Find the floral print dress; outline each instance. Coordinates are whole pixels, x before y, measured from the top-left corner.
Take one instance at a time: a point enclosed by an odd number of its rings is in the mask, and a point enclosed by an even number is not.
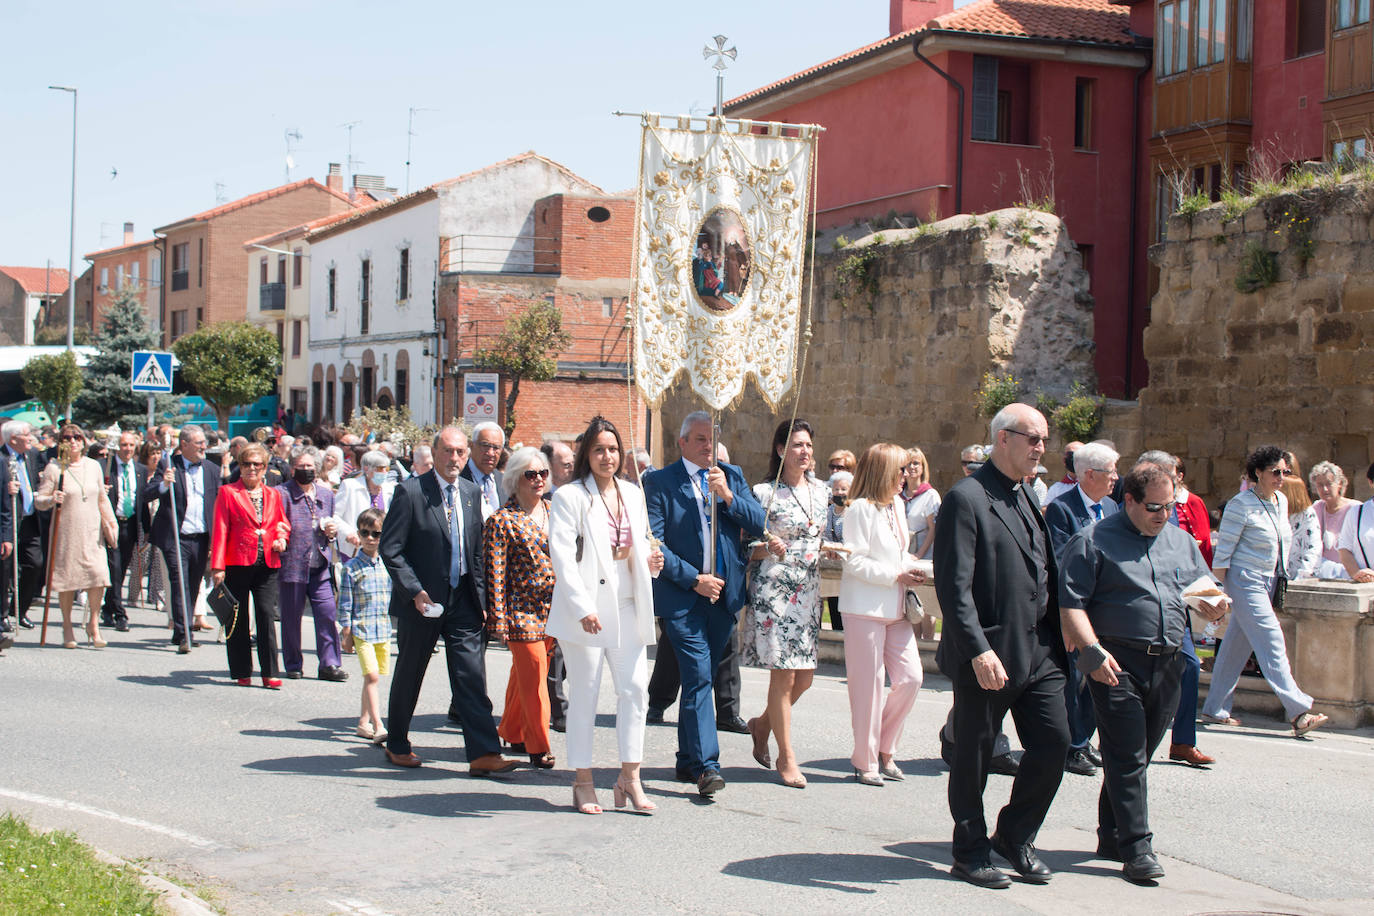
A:
[[[749,666],[773,669],[814,669],[817,665],[817,649],[821,620],[819,560],[822,530],[826,522],[826,509],[830,499],[830,489],[813,479],[795,490],[784,484],[763,483],[754,486],[754,495],[765,508],[767,530],[786,542],[786,552],[781,560],[769,554],[763,560],[751,562],[748,595],[740,631],[741,662]]]

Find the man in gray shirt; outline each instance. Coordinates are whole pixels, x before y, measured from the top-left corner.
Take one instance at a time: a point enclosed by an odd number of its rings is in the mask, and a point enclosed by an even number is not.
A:
[[[1174,481],[1161,468],[1140,464],[1123,480],[1124,510],[1076,533],[1065,547],[1060,565],[1059,597],[1065,641],[1079,650],[1078,669],[1087,675],[1101,741],[1105,782],[1099,798],[1098,856],[1123,862],[1123,875],[1133,882],[1151,882],[1165,874],[1152,851],[1152,834],[1148,826],[1146,769],[1177,708],[1183,663],[1180,652],[1188,610],[1183,597],[1186,588],[1210,572],[1191,536],[1167,522],[1174,505]],[[1229,601],[1219,594],[1200,610],[1206,616],[1221,617]]]

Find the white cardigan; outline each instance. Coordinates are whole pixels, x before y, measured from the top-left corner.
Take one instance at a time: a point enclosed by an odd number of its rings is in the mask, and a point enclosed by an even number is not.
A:
[[[860,497],[846,509],[844,520],[844,545],[850,549],[844,561],[839,593],[839,608],[842,613],[868,617],[895,620],[903,615],[904,588],[896,583],[897,576],[909,565],[907,550],[909,537],[904,513],[899,508],[894,519],[891,507],[880,507]]]
[[[585,479],[560,486],[554,494],[550,511],[550,551],[556,579],[545,633],[563,642],[597,648],[623,648],[635,645],[647,646],[655,641],[652,591],[647,559],[650,553],[647,515],[643,495],[635,485],[622,482],[619,490],[631,524],[631,549],[629,560],[634,593],[635,625],[633,632],[621,634],[618,601],[615,591],[615,563],[611,555],[611,537],[608,516],[597,494],[595,477],[588,475]],[[582,628],[581,620],[594,612],[602,625],[599,634],[589,634]],[[584,542],[581,560],[577,560],[577,539],[580,534]]]

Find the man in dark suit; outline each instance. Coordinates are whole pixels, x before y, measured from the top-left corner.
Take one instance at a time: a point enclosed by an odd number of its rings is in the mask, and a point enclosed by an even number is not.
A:
[[[503,473],[497,469],[505,442],[504,430],[495,422],[485,421],[474,426],[470,459],[462,469],[461,476],[475,484],[481,492],[483,521],[500,508],[505,500],[502,495]]]
[[[737,611],[746,601],[742,533],[762,538],[766,517],[738,467],[722,463],[712,467],[712,421],[706,412],[695,412],[685,417],[678,440],[683,459],[643,479],[650,525],[666,557],[663,571],[653,582],[655,612],[671,643],[681,673],[682,695],[678,728],[677,775],[683,781],[696,781],[701,796],[709,797],[725,786],[719,767],[719,748],[712,695],[712,674],[734,633]],[[706,560],[711,501],[716,503],[715,569],[708,568]]]
[[[1056,561],[1061,564],[1065,546],[1078,531],[1119,511],[1118,504],[1109,496],[1118,479],[1116,464],[1120,456],[1107,444],[1095,442],[1079,446],[1073,457],[1077,480],[1074,485],[1045,507],[1045,516]],[[1086,680],[1076,666],[1077,650],[1070,652],[1065,695],[1071,743],[1065,766],[1066,772],[1095,777],[1102,758],[1090,743],[1097,726]]]
[[[201,426],[189,424],[179,431],[177,453],[161,462],[144,491],[144,501],[159,500],[159,507],[153,521],[150,541],[162,553],[168,572],[168,588],[172,611],[173,631],[171,642],[181,654],[187,654],[197,644],[188,632],[189,614],[205,572],[213,523],[214,509],[221,480],[221,468],[205,460],[207,438]],[[173,498],[166,498],[170,487]],[[173,526],[173,508],[176,522]]]
[[[993,449],[983,468],[953,485],[943,503],[933,551],[936,590],[945,623],[936,659],[941,671],[952,680],[954,692],[954,762],[950,770],[948,798],[955,825],[953,835],[954,875],[981,887],[1008,887],[1011,880],[991,863],[992,850],[1008,860],[1028,883],[1046,883],[1053,874],[1036,855],[1032,844],[1061,781],[1069,740],[1063,694],[1066,662],[1055,593],[1056,571],[1049,533],[1035,501],[1022,482],[1035,471],[1049,432],[1043,414],[1028,405],[1011,404],[992,420]],[[1024,751],[1008,804],[1000,811],[995,834],[988,838],[982,798],[995,737],[1005,713],[1011,712]]]
[[[9,525],[12,547],[18,554],[17,606],[7,611],[16,616],[18,625],[28,630],[34,626],[26,615],[40,586],[44,565],[44,543],[42,522],[33,500],[46,459],[41,449],[35,447],[33,428],[26,421],[10,420],[0,427],[4,455],[8,470],[3,498],[7,501],[6,510],[11,516]],[[7,596],[15,592],[13,553],[5,555],[3,579]]]
[[[393,581],[390,613],[397,621],[398,658],[390,691],[386,756],[393,765],[418,768],[422,760],[413,753],[409,736],[410,725],[433,648],[441,635],[444,641],[453,705],[461,719],[470,775],[479,777],[511,770],[517,763],[500,756],[500,743],[487,690],[484,659],[486,582],[480,548],[482,532],[481,494],[475,485],[459,476],[468,456],[468,441],[460,427],[445,427],[433,441],[434,470],[421,476],[410,478],[396,487],[382,528],[380,553]]]
[[[124,576],[131,563],[143,525],[143,494],[147,485],[148,469],[135,458],[140,441],[136,432],[126,431],[120,434],[117,453],[108,459],[103,470],[104,476],[109,483],[109,496],[118,524],[117,546],[106,549],[111,583],[106,590],[102,612],[102,623],[113,626],[117,632],[127,632],[129,628],[123,588]]]

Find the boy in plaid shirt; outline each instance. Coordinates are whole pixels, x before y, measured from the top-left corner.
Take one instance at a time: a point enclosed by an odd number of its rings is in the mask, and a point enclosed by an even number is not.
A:
[[[360,714],[355,734],[379,744],[387,738],[380,715],[378,684],[381,676],[389,673],[389,645],[392,629],[388,611],[393,583],[378,553],[381,528],[385,512],[371,507],[358,515],[356,526],[361,543],[358,552],[343,567],[339,593],[338,614],[344,645],[352,644],[364,676]]]

